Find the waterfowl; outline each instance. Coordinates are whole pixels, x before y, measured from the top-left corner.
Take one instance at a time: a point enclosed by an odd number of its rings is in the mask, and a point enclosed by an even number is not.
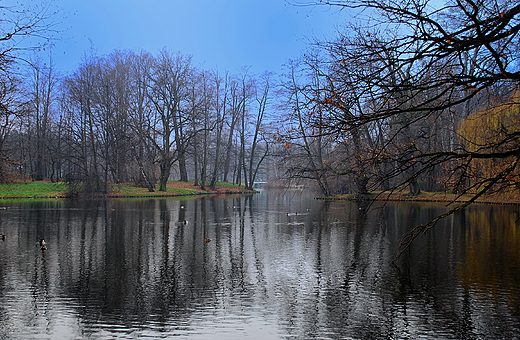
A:
[[[2,235],[2,240],[5,241],[6,239],[6,235]]]
[[[43,239],[41,239],[39,243],[40,243],[40,247],[42,251],[45,251],[47,249],[45,240]]]
[[[208,243],[212,241],[210,238],[205,238],[204,241],[206,243]]]

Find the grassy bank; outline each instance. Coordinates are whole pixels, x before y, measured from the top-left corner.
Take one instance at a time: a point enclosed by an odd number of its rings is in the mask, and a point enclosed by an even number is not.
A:
[[[64,197],[69,186],[65,183],[37,182],[29,182],[25,183],[21,182],[22,183],[4,184],[0,185],[0,199],[19,198],[55,198]]]
[[[189,183],[174,181],[170,181],[167,186],[167,192],[162,192],[156,191],[150,192],[145,188],[136,187],[130,184],[110,185],[110,193],[104,196],[109,198],[128,197],[157,197],[180,196],[196,195],[215,194],[227,194],[248,192],[245,187],[223,182],[218,182],[214,190],[209,189],[209,185],[204,191],[199,186],[195,187],[193,182]],[[66,183],[54,183],[42,181],[43,182],[23,182],[0,185],[0,199],[29,198],[66,198],[69,187]]]

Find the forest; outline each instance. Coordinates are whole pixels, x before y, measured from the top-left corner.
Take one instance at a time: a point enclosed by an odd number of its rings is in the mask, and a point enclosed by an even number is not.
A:
[[[37,181],[46,179],[80,184],[84,192],[108,192],[112,183],[131,182],[151,190],[165,190],[168,179],[191,180],[201,187],[225,180],[252,188],[254,181],[312,184],[324,196],[350,193],[360,201],[375,193],[381,194],[405,190],[412,196],[424,191],[437,191],[471,195],[470,203],[483,195],[518,191],[520,187],[520,89],[520,3],[508,0],[451,0],[444,3],[418,0],[337,1],[291,2],[295,6],[321,6],[358,12],[357,19],[338,30],[337,36],[327,41],[314,41],[298,60],[288,61],[284,75],[251,75],[246,68],[239,74],[202,69],[192,63],[191,56],[165,48],[156,55],[141,51],[117,51],[105,56],[90,55],[84,58],[75,72],[66,76],[58,76],[51,61],[40,55],[21,67],[11,43],[17,35],[45,31],[45,18],[35,13],[30,25],[11,19],[9,26],[4,20],[1,38],[0,148],[2,181],[6,182],[15,175]],[[412,233],[423,231],[432,225],[425,225]]]
[[[14,150],[8,157],[14,167],[9,170],[30,179],[80,182],[84,192],[108,192],[111,183],[131,182],[155,190],[165,191],[168,179],[191,180],[202,187],[214,185],[216,181],[231,181],[251,187],[257,175],[261,161],[267,155],[268,147],[262,125],[270,83],[269,75],[255,81],[245,73],[238,77],[197,69],[192,65],[190,56],[171,52],[165,49],[156,57],[146,52],[116,51],[105,57],[89,56],[72,75],[59,79],[54,76],[52,67],[40,64],[32,64],[24,88],[27,96],[22,106],[23,118],[12,120],[13,128],[5,141],[9,146],[5,150]],[[259,112],[250,112],[254,101]]]

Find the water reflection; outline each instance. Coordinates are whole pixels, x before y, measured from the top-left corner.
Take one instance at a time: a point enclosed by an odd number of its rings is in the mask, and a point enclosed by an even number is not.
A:
[[[0,241],[0,339],[47,338],[66,339],[143,338],[237,339],[246,338],[285,339],[399,339],[410,338],[439,339],[520,338],[520,228],[518,207],[477,206],[443,220],[435,229],[419,239],[395,266],[392,261],[402,233],[446,210],[443,206],[405,203],[366,207],[347,202],[326,202],[313,199],[312,195],[289,194],[282,196],[275,192],[264,191],[257,195],[220,198],[128,200],[78,202],[41,202],[13,204],[0,214],[0,234],[6,234],[6,241]],[[45,238],[48,249],[42,253],[38,244],[39,238]]]

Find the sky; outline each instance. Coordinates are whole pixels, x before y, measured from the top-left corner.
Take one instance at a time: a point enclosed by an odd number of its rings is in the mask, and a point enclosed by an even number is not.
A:
[[[321,6],[298,7],[290,4],[285,0],[53,0],[52,5],[60,10],[52,57],[56,67],[66,74],[74,71],[91,50],[101,57],[118,49],[138,51],[142,49],[155,55],[163,48],[193,56],[194,63],[208,69],[218,69],[238,73],[244,67],[249,67],[253,73],[260,74],[266,71],[280,73],[283,65],[290,59],[297,59],[309,45],[309,41],[316,38],[321,40],[334,37],[338,27],[346,21],[347,13]],[[24,0],[17,3],[32,3],[40,0]]]

